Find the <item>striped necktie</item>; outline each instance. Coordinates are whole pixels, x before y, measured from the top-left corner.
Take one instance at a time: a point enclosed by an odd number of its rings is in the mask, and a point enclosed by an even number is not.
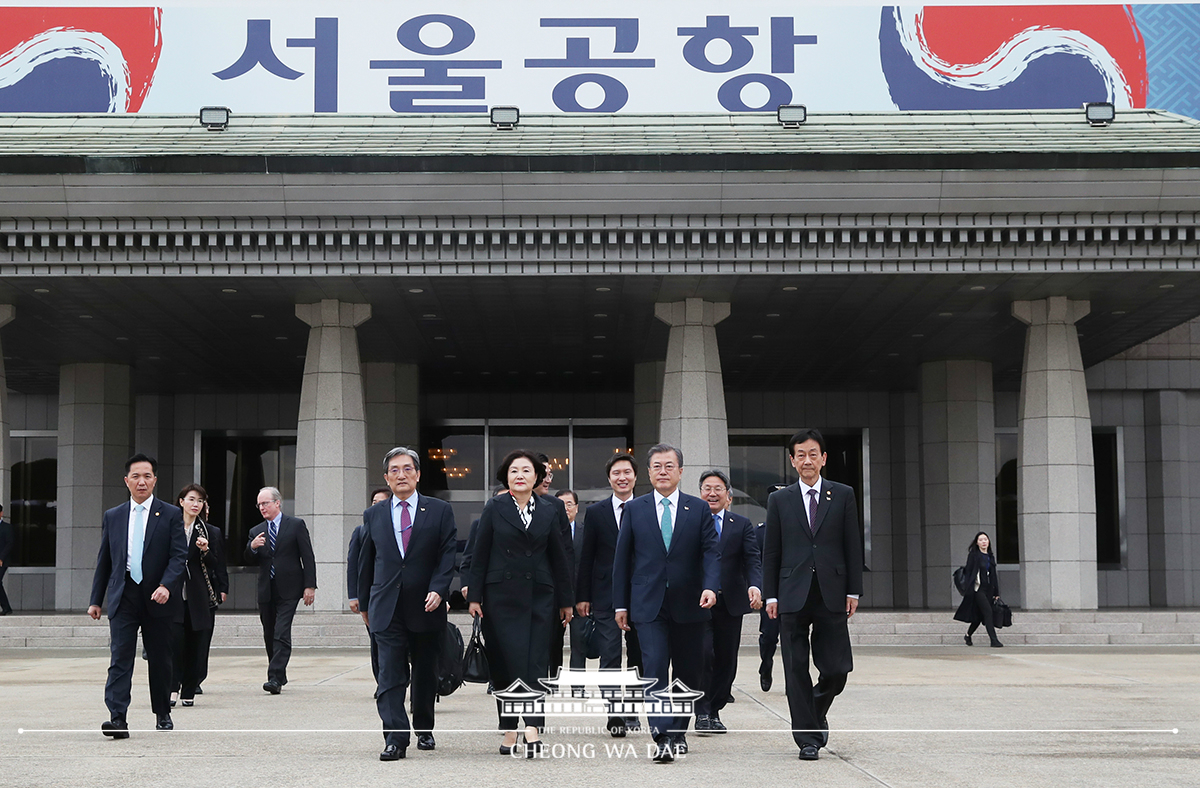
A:
[[[274,580],[275,574],[274,558],[276,547],[278,531],[278,525],[272,520],[268,525],[268,530],[269,542],[271,551],[272,563],[270,570],[270,577]]]

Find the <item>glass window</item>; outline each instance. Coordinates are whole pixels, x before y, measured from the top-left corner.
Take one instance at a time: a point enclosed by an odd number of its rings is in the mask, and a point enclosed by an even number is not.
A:
[[[234,436],[220,434],[201,436],[201,454],[200,483],[209,494],[210,518],[214,525],[224,528],[228,546],[227,558],[229,565],[244,565],[243,551],[250,529],[263,520],[256,506],[258,493],[263,487],[272,486],[280,490],[283,500],[283,512],[293,514],[295,507],[296,438],[292,436]]]
[[[3,514],[13,525],[15,543],[13,547],[10,560],[12,565],[31,566],[56,566],[57,456],[57,436],[22,437],[11,436],[9,448],[12,461],[9,501]]]
[[[995,488],[996,502],[995,551],[998,563],[1013,564],[1019,562],[1018,513],[1018,482],[1017,433],[998,433],[995,437],[995,464],[997,471]]]
[[[627,425],[606,425],[600,426],[578,425],[573,427],[572,466],[573,472],[572,487],[580,497],[581,505],[607,497],[611,492],[605,470],[605,464],[617,453],[632,453]],[[638,461],[639,468],[645,463]]]
[[[1096,532],[1097,564],[1109,568],[1118,568],[1122,565],[1120,519],[1120,491],[1118,437],[1115,431],[1093,431],[1093,439],[1096,509]]]
[[[420,491],[431,496],[443,497],[437,494],[446,491],[482,490],[490,486],[485,476],[486,469],[484,459],[485,434],[483,426],[445,426],[437,425],[425,427],[422,440],[423,454],[421,465]]]

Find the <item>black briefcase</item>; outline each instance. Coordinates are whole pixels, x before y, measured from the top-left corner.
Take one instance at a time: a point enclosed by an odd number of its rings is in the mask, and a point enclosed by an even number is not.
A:
[[[1001,598],[995,598],[992,604],[993,622],[994,627],[998,629],[1012,626],[1013,619],[1011,609]]]

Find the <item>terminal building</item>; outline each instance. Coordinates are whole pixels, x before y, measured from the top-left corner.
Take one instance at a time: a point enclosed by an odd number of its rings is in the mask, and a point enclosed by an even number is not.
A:
[[[804,123],[783,125],[773,114],[524,115],[509,129],[482,115],[232,115],[225,130],[208,130],[186,115],[23,114],[0,116],[0,489],[18,538],[5,586],[18,610],[84,610],[105,510],[124,500],[123,461],[136,450],[158,457],[161,498],[196,480],[210,491],[211,521],[227,530],[235,608],[254,608],[252,570],[240,566],[259,486],[280,486],[287,510],[308,521],[318,559],[318,609],[344,608],[345,549],[391,446],[411,445],[422,455],[420,491],[452,502],[462,538],[491,492],[497,458],[519,446],[551,456],[555,488],[572,487],[586,503],[608,494],[602,465],[614,453],[665,441],[683,447],[685,492],[709,466],[730,470],[739,511],[761,521],[770,484],[794,480],[783,445],[797,427],[816,426],[828,437],[829,477],[854,485],[861,509],[867,569],[864,605],[878,609],[950,608],[956,599],[951,577],[977,530],[994,534],[1005,598],[1030,610],[1200,605],[1200,125],[1169,112],[1121,108],[1110,125],[1089,125],[1081,110],[809,113]]]

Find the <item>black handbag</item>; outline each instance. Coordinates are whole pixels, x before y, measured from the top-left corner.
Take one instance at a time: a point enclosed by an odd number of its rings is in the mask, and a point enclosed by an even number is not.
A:
[[[598,659],[600,656],[600,638],[596,631],[596,620],[594,615],[590,615],[585,618],[583,625],[583,631],[582,635],[587,659]]]
[[[992,602],[993,624],[996,629],[1011,627],[1013,622],[1011,608],[998,597]]]
[[[953,580],[956,588],[963,597],[968,596],[973,590],[973,584],[967,578],[965,566],[961,566],[953,571]]]
[[[466,647],[463,658],[463,669],[462,678],[464,682],[487,684],[490,680],[490,670],[482,638],[481,625],[481,617],[475,617],[473,623],[473,628],[471,637]]]

